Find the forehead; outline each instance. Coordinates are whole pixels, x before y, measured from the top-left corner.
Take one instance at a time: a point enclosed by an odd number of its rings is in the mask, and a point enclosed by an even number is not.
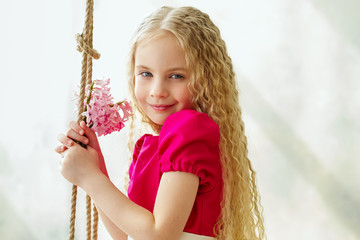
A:
[[[135,53],[135,65],[149,65],[156,66],[177,65],[181,65],[183,68],[186,64],[185,59],[185,53],[180,45],[178,40],[175,35],[168,31],[161,31],[147,38],[145,37],[137,43],[137,47]]]

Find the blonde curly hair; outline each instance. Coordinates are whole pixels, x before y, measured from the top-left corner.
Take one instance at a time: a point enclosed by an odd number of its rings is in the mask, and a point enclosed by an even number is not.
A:
[[[144,38],[148,39],[155,36],[161,31],[165,30],[174,34],[185,53],[186,64],[190,75],[188,88],[192,95],[192,103],[196,111],[205,113],[219,125],[221,138],[220,139],[221,160],[222,164],[224,185],[221,217],[214,229],[215,237],[220,240],[261,239],[265,238],[262,210],[260,198],[255,181],[255,173],[248,158],[247,139],[244,133],[244,125],[241,115],[241,111],[238,101],[238,92],[231,58],[228,56],[226,46],[220,35],[220,31],[211,20],[208,15],[193,7],[182,7],[178,8],[162,7],[143,21],[134,36],[129,56],[128,77],[130,92],[135,111],[141,116],[141,121],[148,124],[156,134],[160,132],[161,126],[152,122],[142,110],[136,99],[134,89],[134,72],[135,52],[138,45]],[[133,152],[135,136],[141,135],[135,133],[136,120],[133,119],[130,126],[128,147],[131,154]]]

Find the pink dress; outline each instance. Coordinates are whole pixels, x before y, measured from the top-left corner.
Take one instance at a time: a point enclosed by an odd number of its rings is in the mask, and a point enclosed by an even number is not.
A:
[[[207,115],[193,110],[183,110],[169,116],[166,120],[158,137],[148,134],[143,135],[136,143],[133,156],[133,161],[130,166],[129,172],[130,178],[128,193],[129,198],[134,202],[152,212],[154,207],[157,193],[162,174],[166,172],[176,171],[187,172],[197,175],[200,181],[198,190],[194,205],[185,227],[184,232],[208,236],[214,236],[213,229],[220,216],[223,184],[221,167],[219,146],[220,134],[218,125]]]

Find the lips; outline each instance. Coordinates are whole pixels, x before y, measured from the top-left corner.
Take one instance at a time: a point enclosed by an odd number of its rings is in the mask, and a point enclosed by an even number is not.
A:
[[[175,105],[176,104],[171,104],[167,105],[163,104],[159,104],[153,105],[154,104],[149,104],[154,110],[159,111],[164,111]]]

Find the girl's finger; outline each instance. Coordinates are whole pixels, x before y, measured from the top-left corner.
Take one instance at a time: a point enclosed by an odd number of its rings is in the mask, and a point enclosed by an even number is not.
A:
[[[70,138],[77,141],[81,142],[86,145],[87,144],[89,143],[89,139],[85,136],[80,135],[80,134],[72,129],[69,129],[67,132],[66,136],[69,138]]]
[[[83,129],[85,134],[89,139],[91,141],[95,140],[97,139],[96,135],[92,129],[88,127],[84,121],[81,121],[80,124],[81,128]]]
[[[84,131],[78,122],[74,121],[70,121],[69,124],[69,128],[72,129],[79,134],[82,135],[84,134]]]
[[[60,133],[57,138],[58,141],[65,146],[69,148],[70,147],[74,145],[74,141],[67,137],[63,134]]]
[[[90,129],[86,124],[86,122],[85,121],[81,121],[80,123],[80,127],[86,131],[86,130]]]
[[[66,150],[68,149],[63,145],[58,145],[60,146],[56,146],[55,151],[56,152],[60,154],[61,154]]]

